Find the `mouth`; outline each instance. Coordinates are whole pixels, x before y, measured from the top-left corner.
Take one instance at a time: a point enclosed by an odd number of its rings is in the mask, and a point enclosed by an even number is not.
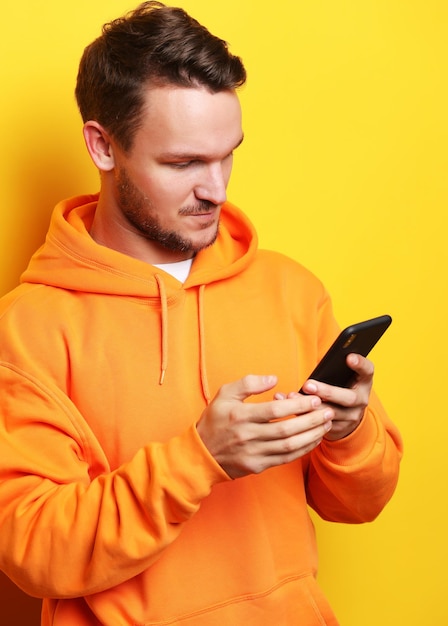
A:
[[[201,205],[190,207],[186,207],[180,210],[180,215],[188,217],[207,217],[214,215],[220,207],[219,205],[215,205],[208,202],[205,202]]]
[[[216,230],[219,219],[219,207],[214,207],[210,208],[206,211],[205,210],[189,212],[185,217],[189,218],[190,227],[194,230],[204,231],[210,229]]]
[[[208,218],[212,216],[214,216],[214,211],[209,211],[211,212],[192,213],[188,216],[190,217],[197,218]]]
[[[191,218],[195,222],[197,222],[201,224],[211,224],[215,222],[217,214],[214,210],[213,212],[203,213],[193,213],[187,216]]]

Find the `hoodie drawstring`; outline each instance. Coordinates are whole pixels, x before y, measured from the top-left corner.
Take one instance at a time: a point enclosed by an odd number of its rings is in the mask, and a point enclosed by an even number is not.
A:
[[[168,312],[166,291],[164,283],[161,276],[158,274],[154,274],[158,285],[161,305],[161,369],[160,373],[159,384],[163,386],[164,379],[168,364]]]
[[[201,285],[198,294],[198,313],[199,335],[200,363],[200,372],[202,388],[207,405],[210,403],[211,399],[207,375],[205,351],[205,340],[204,317],[204,301],[205,285]]]
[[[159,385],[163,385],[168,365],[168,310],[166,289],[161,275],[155,273],[155,278],[158,286],[161,308],[161,359]],[[200,376],[202,389],[205,400],[209,404],[211,400],[211,396],[208,382],[205,351],[205,336],[204,313],[204,301],[205,285],[200,285],[198,293],[198,321],[199,343]]]

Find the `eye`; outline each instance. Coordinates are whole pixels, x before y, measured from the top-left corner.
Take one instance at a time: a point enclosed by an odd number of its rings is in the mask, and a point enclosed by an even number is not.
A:
[[[186,161],[188,162],[184,162],[168,163],[167,165],[174,169],[185,169],[189,167],[192,163],[192,161]]]
[[[167,165],[173,169],[182,170],[198,165],[201,161],[198,159],[191,159],[184,161],[172,162],[168,162]]]

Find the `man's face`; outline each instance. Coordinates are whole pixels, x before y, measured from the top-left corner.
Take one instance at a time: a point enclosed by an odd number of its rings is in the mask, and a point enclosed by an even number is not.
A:
[[[137,130],[131,151],[126,153],[113,143],[115,166],[113,172],[113,202],[114,220],[123,230],[129,250],[135,245],[141,250],[145,250],[145,259],[152,263],[176,261],[190,258],[201,249],[212,244],[217,236],[221,206],[226,199],[226,190],[232,169],[233,151],[242,141],[241,111],[238,99],[234,91],[225,91],[213,94],[202,88],[163,87],[149,90],[141,126]]]

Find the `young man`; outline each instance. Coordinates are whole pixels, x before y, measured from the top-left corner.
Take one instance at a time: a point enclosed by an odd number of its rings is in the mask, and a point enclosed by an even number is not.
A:
[[[25,591],[44,598],[42,625],[67,626],[175,624],[185,626],[308,626],[338,623],[315,581],[317,562],[315,539],[307,508],[308,504],[327,520],[356,523],[373,520],[395,491],[401,448],[400,436],[371,391],[373,364],[354,354],[348,360],[357,377],[352,390],[307,381],[307,396],[295,392],[337,334],[329,297],[319,281],[302,266],[276,253],[258,250],[255,231],[245,215],[225,200],[233,153],[244,138],[236,89],[245,82],[245,68],[224,44],[181,10],[149,1],[125,17],[105,26],[102,35],[83,52],[76,90],[87,148],[101,175],[100,195],[73,198],[56,206],[45,245],[33,257],[19,287],[0,301],[0,567]]]

